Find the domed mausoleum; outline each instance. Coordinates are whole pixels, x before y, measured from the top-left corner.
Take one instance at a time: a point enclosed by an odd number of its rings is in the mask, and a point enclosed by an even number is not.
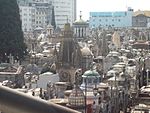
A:
[[[101,81],[101,77],[97,71],[95,70],[89,70],[85,72],[82,76],[83,80],[81,85],[81,89],[83,89],[87,88],[87,90],[93,90],[94,87],[99,85],[99,84]]]
[[[81,112],[84,111],[85,103],[85,97],[83,91],[77,86],[79,85],[75,85],[75,86],[70,95],[68,99],[68,105],[67,106],[73,109],[77,110]]]
[[[82,65],[81,65],[83,73],[85,70],[91,69],[90,68],[90,66],[93,61],[93,54],[91,50],[86,46],[81,49],[82,58],[81,62],[82,60]]]
[[[75,21],[73,24],[74,34],[77,39],[80,40],[84,39],[88,34],[89,30],[89,23],[88,23],[82,19],[82,15],[80,13],[80,19]]]

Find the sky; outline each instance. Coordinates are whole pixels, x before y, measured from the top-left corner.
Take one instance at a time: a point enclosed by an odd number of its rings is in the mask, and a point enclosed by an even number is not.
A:
[[[89,19],[89,12],[96,12],[100,11],[98,12],[114,11],[126,11],[128,6],[129,7],[130,7],[136,11],[140,9],[141,10],[150,10],[150,0],[77,0],[77,19],[79,19],[80,11],[82,11],[82,19],[87,20]]]

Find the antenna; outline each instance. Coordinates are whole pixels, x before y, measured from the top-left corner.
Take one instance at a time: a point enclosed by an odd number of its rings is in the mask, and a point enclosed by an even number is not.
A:
[[[128,5],[127,0],[126,1],[126,9],[128,9]]]

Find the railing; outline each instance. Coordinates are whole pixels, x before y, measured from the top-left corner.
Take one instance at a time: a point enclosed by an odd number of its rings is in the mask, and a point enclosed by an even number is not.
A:
[[[33,97],[17,91],[14,91],[13,89],[3,86],[0,85],[0,111],[4,112],[5,113],[80,113],[80,112],[73,110],[69,108],[64,107],[59,105],[48,102],[47,102],[44,100]]]

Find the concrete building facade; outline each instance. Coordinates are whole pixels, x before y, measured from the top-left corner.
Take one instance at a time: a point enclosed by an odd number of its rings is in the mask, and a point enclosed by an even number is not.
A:
[[[132,22],[132,26],[135,27],[150,27],[150,11],[143,11],[139,10],[133,13]]]
[[[54,8],[55,15],[56,27],[60,27],[61,29],[65,26],[64,25],[67,21],[72,25],[73,23],[76,19],[76,0],[52,0],[52,1]]]
[[[31,17],[33,16],[31,15],[34,15],[33,10],[35,13],[35,9],[33,7],[23,6],[18,7],[20,8],[20,16],[22,23],[22,29],[24,32],[28,31],[32,31],[34,27],[35,23],[34,21],[36,19]]]
[[[24,32],[28,32],[30,31],[32,32],[35,28],[40,27],[44,28],[48,25],[47,24],[51,22],[52,5],[52,2],[49,0],[18,0],[18,2],[20,13],[20,17],[22,21],[22,29]]]
[[[105,28],[110,27],[131,27],[132,25],[132,19],[133,9],[129,8],[128,9],[127,11],[109,12],[90,12],[90,16],[89,23],[90,28],[105,27]]]

